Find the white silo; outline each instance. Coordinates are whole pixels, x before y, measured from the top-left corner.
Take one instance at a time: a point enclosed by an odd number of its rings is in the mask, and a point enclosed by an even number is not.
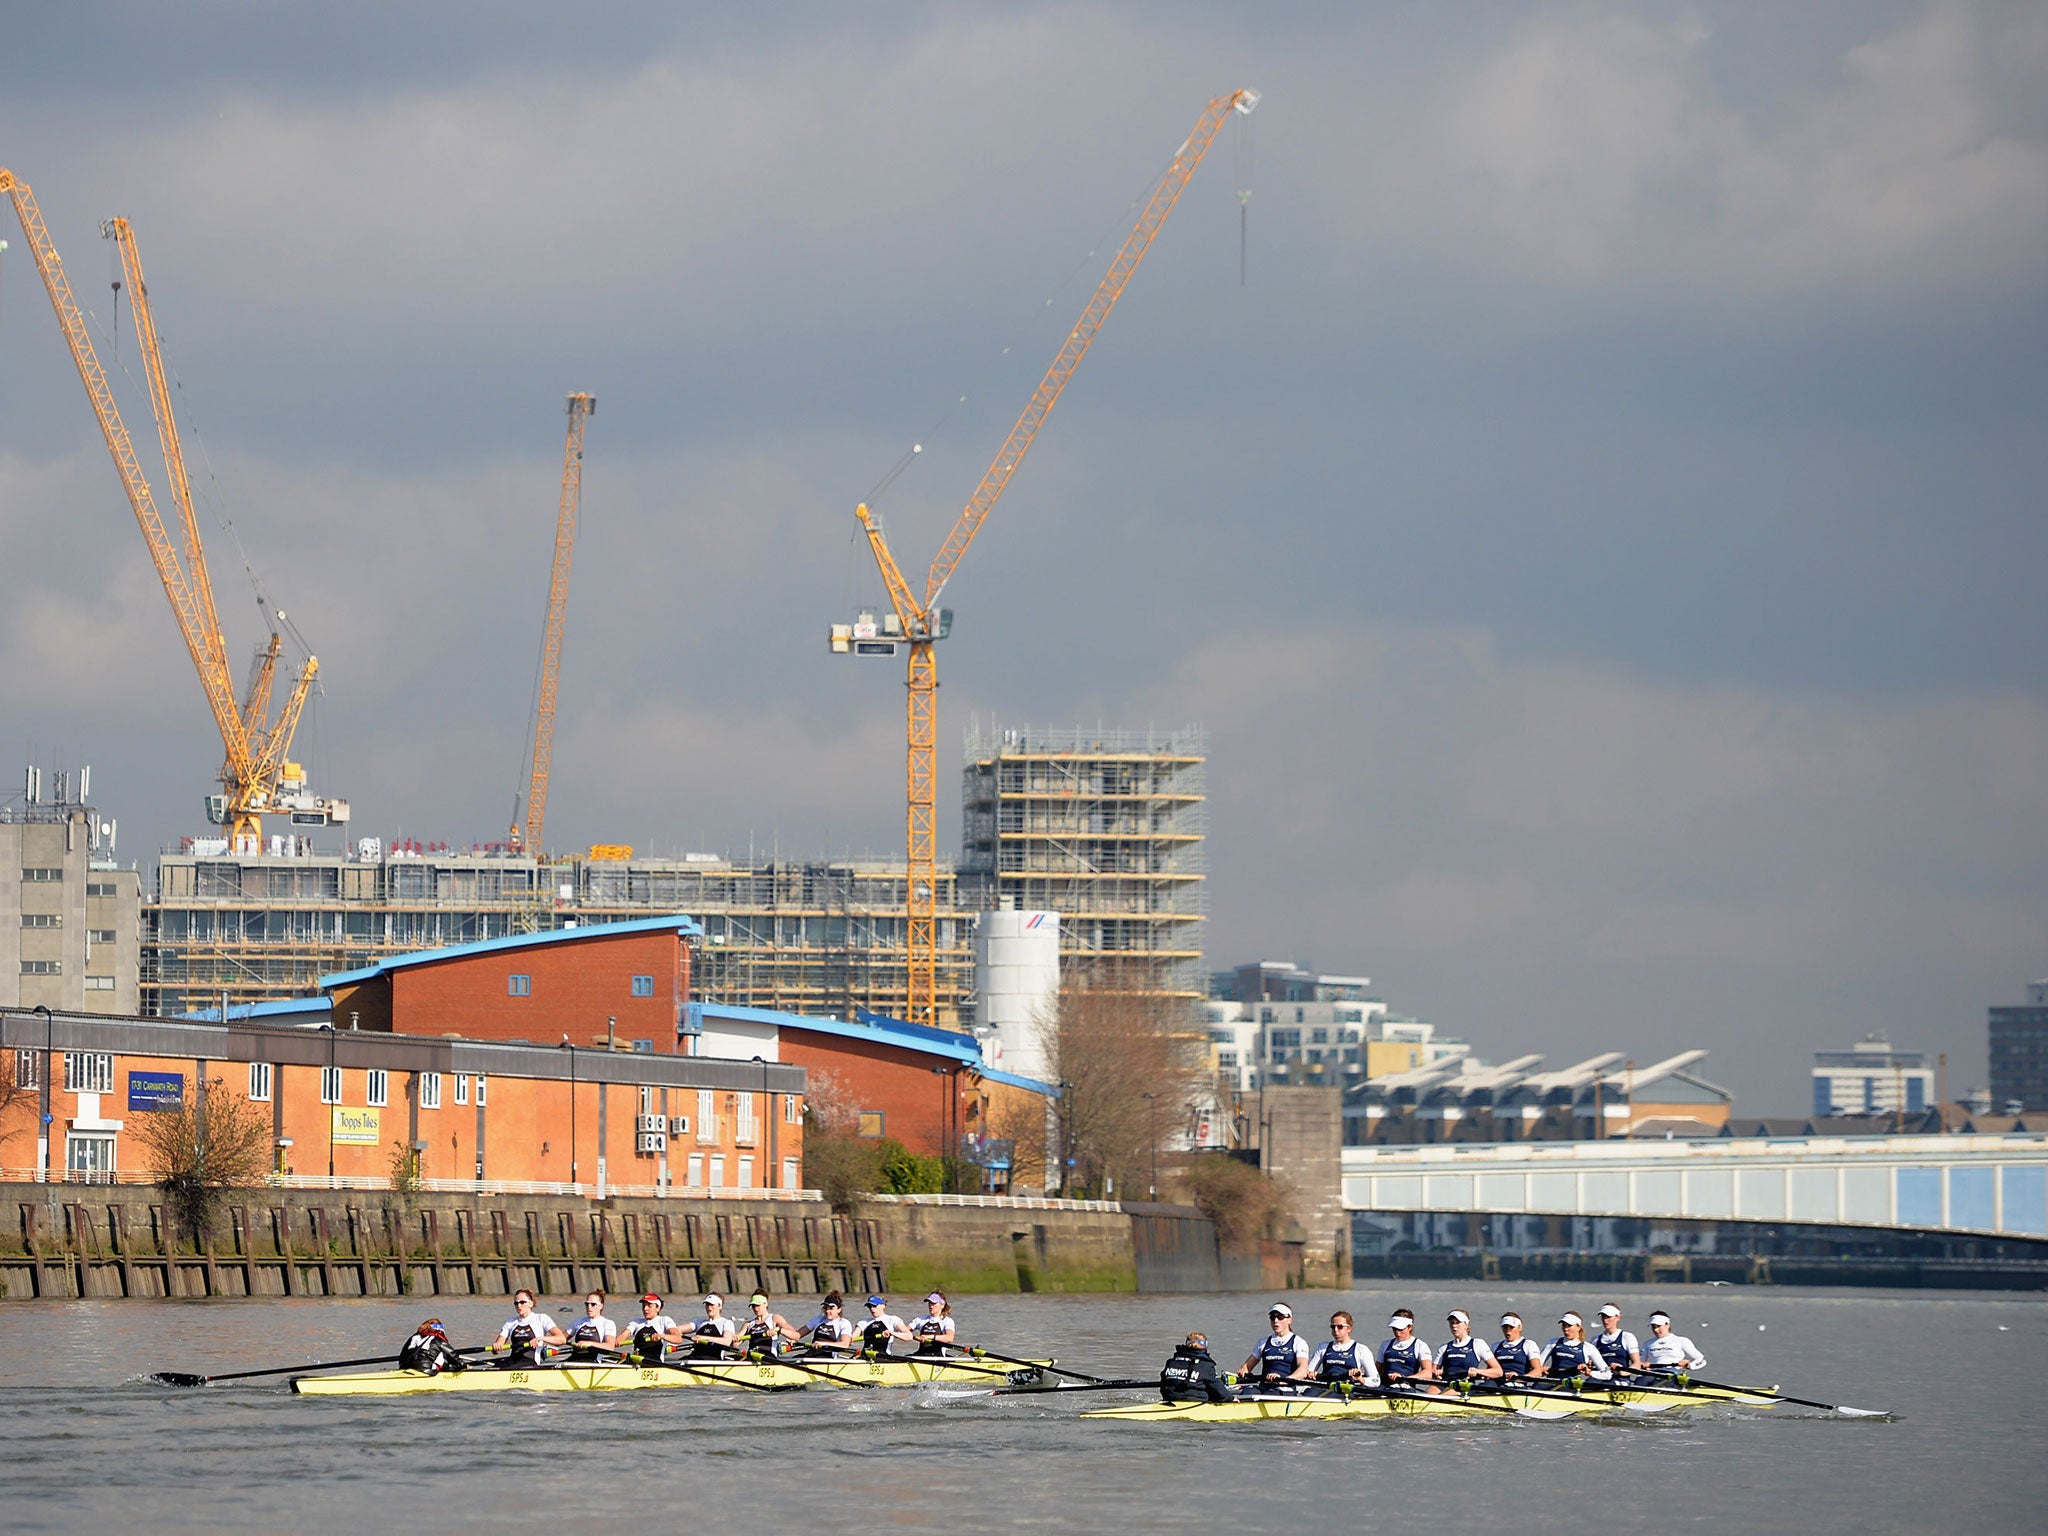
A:
[[[994,1032],[1001,1051],[994,1065],[1018,1075],[1042,1079],[1050,1074],[1040,1033],[1040,1020],[1049,1019],[1057,1001],[1059,986],[1058,915],[1053,912],[1004,909],[977,914],[975,932],[975,975],[979,1025]]]

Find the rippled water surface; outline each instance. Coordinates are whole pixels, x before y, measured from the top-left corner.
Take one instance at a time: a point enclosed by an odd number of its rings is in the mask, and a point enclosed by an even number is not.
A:
[[[1712,1528],[1730,1531],[2038,1531],[2048,1524],[2042,1379],[2048,1362],[2048,1303],[2031,1297],[1711,1288],[1581,1294],[1546,1288],[1427,1288],[1377,1284],[1344,1297],[1316,1292],[1291,1298],[1312,1338],[1332,1307],[1349,1306],[1372,1339],[1395,1304],[1432,1319],[1457,1304],[1484,1318],[1511,1304],[1534,1320],[1618,1299],[1638,1333],[1654,1296],[1709,1355],[1711,1379],[1770,1383],[1824,1401],[1895,1410],[1893,1418],[1858,1420],[1799,1409],[1713,1409],[1559,1422],[1374,1420],[1197,1427],[1085,1421],[1077,1415],[1118,1395],[996,1399],[951,1388],[758,1394],[707,1390],[392,1399],[305,1400],[276,1381],[172,1391],[136,1379],[152,1369],[212,1372],[391,1351],[422,1315],[441,1315],[457,1342],[483,1342],[508,1310],[503,1300],[0,1303],[0,1531],[633,1531],[1102,1530],[1416,1530],[1477,1523],[1528,1532]],[[1238,1360],[1262,1328],[1266,1297],[1023,1298],[965,1298],[962,1335],[1009,1354],[1041,1353],[1101,1376],[1152,1375],[1180,1333],[1200,1327]]]

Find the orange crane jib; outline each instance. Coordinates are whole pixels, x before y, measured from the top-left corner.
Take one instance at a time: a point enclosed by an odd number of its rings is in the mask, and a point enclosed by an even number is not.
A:
[[[968,500],[931,565],[922,599],[917,598],[889,549],[879,522],[866,504],[855,508],[908,645],[906,724],[906,795],[908,1018],[913,1023],[936,1024],[936,669],[933,651],[938,600],[1135,271],[1225,122],[1233,115],[1248,116],[1260,100],[1258,91],[1241,89],[1211,101],[1182,145],[972,496]]]
[[[0,187],[13,205],[200,680],[223,742],[224,818],[239,844],[261,839],[260,812],[274,801],[287,753],[319,664],[310,656],[276,720],[265,724],[280,641],[274,632],[244,701],[238,705],[196,519],[146,285],[131,229],[126,219],[114,218],[102,225],[104,235],[115,241],[135,322],[169,487],[176,505],[180,542],[173,543],[89,337],[87,327],[30,187],[8,170],[0,169]]]
[[[551,767],[552,740],[572,554],[579,513],[584,439],[587,421],[597,408],[594,395],[574,392],[567,397],[568,420],[549,601],[536,706],[532,764],[523,830],[515,817],[509,840],[514,851],[541,852]]]

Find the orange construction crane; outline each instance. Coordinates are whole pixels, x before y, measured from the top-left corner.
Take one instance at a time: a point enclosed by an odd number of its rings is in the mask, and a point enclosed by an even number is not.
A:
[[[895,611],[893,631],[876,627],[871,615],[831,627],[830,646],[834,654],[893,655],[899,643],[907,643],[907,877],[908,1021],[927,1025],[936,1024],[936,669],[933,644],[950,633],[951,611],[937,607],[938,599],[1213,141],[1231,114],[1249,116],[1259,101],[1259,92],[1242,88],[1210,102],[1151,197],[931,565],[923,598],[919,601],[889,550],[878,518],[865,503],[855,508]]]
[[[587,420],[596,411],[596,397],[585,392],[567,395],[568,422],[548,610],[536,700],[531,769],[523,831],[520,825],[516,793],[510,844],[513,852],[541,850],[551,764],[552,738],[572,553],[579,512],[584,438]]]
[[[275,720],[266,718],[281,640],[274,628],[243,700],[238,705],[203,551],[146,287],[131,230],[125,219],[110,219],[101,228],[116,244],[135,320],[169,485],[176,503],[182,551],[171,538],[135,452],[59,258],[28,184],[0,168],[0,190],[11,199],[199,677],[223,741],[222,794],[208,797],[208,818],[229,827],[236,851],[257,853],[261,847],[261,813],[287,810],[295,826],[347,822],[348,803],[305,793],[303,771],[285,759],[319,666],[310,654]]]

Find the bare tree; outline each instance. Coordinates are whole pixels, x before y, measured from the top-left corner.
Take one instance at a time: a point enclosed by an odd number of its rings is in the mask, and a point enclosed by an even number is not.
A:
[[[1113,1187],[1142,1188],[1162,1145],[1183,1126],[1186,1102],[1198,1083],[1192,1013],[1186,1004],[1148,989],[1149,972],[1103,963],[1074,973],[1064,982],[1051,1016],[1040,1021],[1042,1047],[1062,1089],[1057,1112],[1061,1156],[1070,1161],[1064,1183],[1069,1192],[1103,1193]]]
[[[13,1139],[32,1127],[39,1102],[39,1090],[33,1083],[39,1052],[23,1047],[14,1047],[9,1054],[9,1058],[0,1068],[0,1149],[4,1149]],[[20,1113],[24,1107],[30,1112],[25,1119]],[[28,1064],[27,1071],[22,1070],[24,1059]],[[0,1155],[0,1163],[4,1163],[4,1155]],[[24,1085],[23,1078],[31,1079]]]
[[[214,1217],[220,1196],[228,1189],[261,1184],[272,1167],[272,1126],[268,1110],[228,1091],[222,1079],[206,1080],[177,1106],[138,1115],[131,1121],[132,1133],[175,1221],[198,1243],[203,1242]]]
[[[850,1213],[860,1195],[873,1192],[881,1181],[881,1150],[880,1140],[859,1135],[858,1107],[838,1076],[828,1070],[812,1069],[808,1075],[804,1112],[803,1164],[806,1185],[820,1191],[830,1206],[842,1214]]]

